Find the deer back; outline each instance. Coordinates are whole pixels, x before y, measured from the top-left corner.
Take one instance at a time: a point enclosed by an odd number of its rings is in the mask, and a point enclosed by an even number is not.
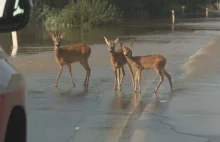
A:
[[[166,64],[166,58],[160,55],[147,55],[145,56],[137,56],[133,57],[133,61],[136,63],[137,67],[144,69],[152,69],[156,67],[159,67]]]
[[[62,48],[61,47],[57,54],[55,51],[55,56],[57,60],[60,64],[72,63],[78,61],[88,59],[91,53],[91,51],[90,47],[89,47],[83,43],[78,43],[80,44],[75,44]]]

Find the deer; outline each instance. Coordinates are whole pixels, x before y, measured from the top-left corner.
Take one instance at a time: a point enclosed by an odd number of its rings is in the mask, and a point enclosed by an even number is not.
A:
[[[145,70],[154,69],[158,75],[159,75],[160,79],[155,89],[154,88],[154,93],[157,94],[158,89],[163,81],[164,77],[164,75],[166,76],[169,82],[170,86],[170,93],[174,92],[173,91],[173,88],[170,73],[169,75],[165,69],[166,62],[167,62],[165,57],[161,55],[157,54],[148,55],[142,56],[133,56],[132,53],[133,43],[130,43],[129,47],[125,46],[122,41],[120,44],[122,48],[124,56],[125,56],[127,61],[130,65],[132,68],[136,70],[135,80],[135,84],[134,91],[137,92],[135,91],[141,92],[141,84],[140,86],[141,78],[141,74],[143,70]],[[137,87],[138,85],[138,89]]]
[[[115,47],[118,42],[119,42],[119,38],[117,38],[114,40],[108,40],[105,36],[104,39],[108,47],[108,51],[110,54],[110,62],[113,68],[114,72],[114,79],[115,77],[114,86],[114,90],[121,90],[121,85],[124,79],[125,74],[124,65],[127,64],[129,69],[133,85],[134,88],[134,77],[133,73],[132,68],[129,63],[128,65],[127,62],[127,61],[124,55],[123,54],[123,50],[121,48],[115,51]],[[120,73],[122,73],[122,78],[120,74]]]
[[[59,70],[57,76],[55,87],[58,87],[58,82],[63,69],[63,65],[67,65],[69,73],[70,78],[72,83],[72,86],[75,87],[75,84],[72,78],[72,74],[71,65],[73,63],[78,62],[83,66],[86,71],[86,75],[84,83],[85,88],[86,87],[88,87],[91,70],[89,65],[88,60],[91,54],[91,48],[86,45],[87,44],[82,43],[74,44],[61,48],[61,40],[64,38],[65,34],[63,31],[61,34],[56,35],[52,32],[50,32],[50,35],[54,43],[54,55],[55,59],[59,66]]]

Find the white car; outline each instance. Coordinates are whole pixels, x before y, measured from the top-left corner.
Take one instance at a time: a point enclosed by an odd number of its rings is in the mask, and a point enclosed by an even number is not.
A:
[[[0,142],[26,142],[27,128],[27,124],[25,106],[25,98],[27,94],[27,90],[25,81],[21,73],[12,66],[7,60],[7,55],[0,46]],[[17,31],[25,27],[28,21],[29,17],[30,9],[32,5],[32,0],[0,0],[0,32],[8,32]]]
[[[25,98],[27,93],[26,88],[26,84],[24,79],[21,73],[20,73],[7,61],[7,57],[5,53],[0,46],[0,142],[14,142],[12,141],[26,142],[26,119],[25,102]]]

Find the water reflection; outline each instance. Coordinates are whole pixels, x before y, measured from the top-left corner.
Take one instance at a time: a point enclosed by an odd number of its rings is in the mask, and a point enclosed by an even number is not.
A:
[[[78,90],[80,91],[76,90],[77,89],[73,87],[69,89],[62,89],[58,87],[55,87],[59,96],[65,97],[84,96],[88,93],[88,88],[86,87],[83,88],[83,90]]]
[[[18,47],[16,46],[14,47],[13,48],[11,54],[12,57],[15,57],[17,55]]]
[[[184,31],[188,30],[192,31],[192,27],[184,25],[172,25],[172,31],[170,31],[170,24],[166,23],[147,23],[149,22],[142,23],[138,23],[136,20],[136,23],[126,23],[126,25],[108,26],[104,27],[94,28],[90,31],[86,31],[82,29],[76,28],[70,28],[54,29],[52,30],[58,31],[62,31],[66,33],[66,35],[62,43],[62,46],[69,45],[74,43],[83,42],[87,44],[98,44],[103,43],[103,36],[112,37],[120,37],[123,41],[129,40],[133,40],[137,37],[135,36],[144,35],[149,35],[154,34],[159,31],[161,35],[162,34],[165,33],[163,34],[169,33],[175,30]],[[45,51],[52,51],[53,49],[53,44],[49,35],[50,30],[47,29],[43,27],[30,24],[28,26],[17,33],[19,42],[19,53],[28,54],[30,49],[32,51],[31,53],[37,53]],[[3,33],[5,34],[0,34],[0,42],[3,47],[9,55],[11,53],[11,49],[10,47],[12,44],[11,33]],[[33,48],[40,48],[43,50],[35,50],[33,51],[32,52]],[[48,47],[50,47],[50,50],[48,50]]]
[[[116,110],[119,109],[125,109],[129,103],[129,100],[125,97],[128,97],[122,92],[124,91],[117,91],[119,92],[115,92],[115,94],[113,96],[112,105],[112,109]]]
[[[150,100],[148,104],[147,104],[143,113],[146,112],[151,113],[149,112],[154,112],[157,108],[158,110],[158,108],[160,105],[160,100],[161,100],[159,96],[158,95],[154,95],[151,101]]]
[[[139,93],[134,92],[132,96],[132,101],[131,105],[132,103],[132,108],[134,109],[137,108],[135,109],[139,108],[139,109],[143,107],[141,104],[141,94]]]
[[[112,109],[119,110],[139,110],[143,108],[143,105],[141,101],[141,93],[132,92],[134,93],[131,96],[130,93],[125,94],[123,91],[120,91],[115,93],[112,101]]]
[[[173,24],[172,24],[172,31],[173,33],[175,29],[175,25]]]
[[[159,106],[160,102],[160,97],[157,95],[152,95],[152,97],[148,97],[147,94],[137,93],[139,92],[128,93],[126,94],[122,91],[117,91],[119,92],[115,92],[115,93],[113,96],[111,107],[111,109],[116,110],[125,110],[137,112],[144,112],[146,108],[148,112],[149,111],[153,110],[152,111],[156,110]],[[169,95],[170,100],[173,97]]]
[[[123,115],[119,115],[119,116],[115,118],[115,117],[111,120],[113,125],[112,129],[110,129],[106,138],[108,140],[115,141],[119,141],[125,137],[130,140],[135,141],[138,139],[139,135],[135,135],[134,130],[136,130],[137,124],[138,121],[147,119],[152,116],[151,115],[150,113],[152,113],[157,110],[160,105],[160,98],[157,96],[153,96],[149,98],[144,96],[148,96],[145,94],[133,92],[130,97],[129,95],[130,93],[125,94],[122,92],[116,92],[113,98],[112,109],[128,109],[129,111],[130,112]],[[114,131],[114,136],[113,134]]]

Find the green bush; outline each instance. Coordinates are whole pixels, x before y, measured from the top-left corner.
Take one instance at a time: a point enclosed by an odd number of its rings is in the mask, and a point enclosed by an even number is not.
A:
[[[90,27],[106,24],[117,23],[122,21],[123,13],[118,10],[115,5],[111,4],[108,0],[79,0],[76,2],[72,1],[62,9],[60,10],[56,9],[52,9],[47,16],[46,21],[45,19],[45,24],[47,27],[56,26],[66,26],[67,24],[75,26]]]
[[[50,10],[50,8],[46,5],[41,6],[43,7],[33,7],[30,12],[30,22],[33,23],[33,22],[36,23],[41,23],[46,20],[46,16],[49,14]]]

